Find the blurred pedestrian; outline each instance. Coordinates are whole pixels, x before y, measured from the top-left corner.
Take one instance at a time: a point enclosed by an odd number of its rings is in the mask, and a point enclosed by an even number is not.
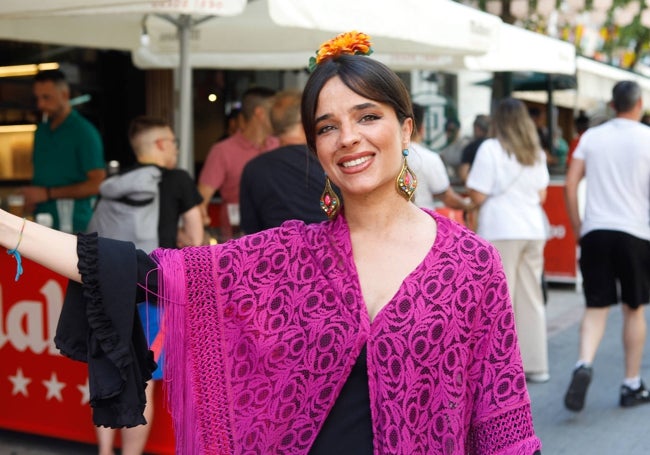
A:
[[[280,144],[279,148],[262,154],[254,158],[245,165],[241,178],[240,195],[241,230],[247,234],[279,226],[285,221],[293,219],[310,223],[328,220],[318,203],[325,184],[325,173],[315,155],[308,150],[300,115],[301,91],[289,90],[276,94],[270,112],[270,117],[274,135],[278,137]]]
[[[468,177],[466,186],[473,201],[479,208],[477,233],[495,246],[501,255],[514,310],[526,379],[532,382],[547,382],[550,378],[549,372],[545,309],[541,281],[543,270],[543,252],[546,239],[544,214],[542,205],[546,197],[549,175],[535,126],[522,102],[508,97],[499,103],[492,117],[493,138],[487,139],[480,146]]]
[[[414,196],[414,201],[416,205],[434,210],[437,206],[437,200],[441,201],[445,206],[454,209],[466,211],[473,208],[471,200],[463,198],[452,188],[443,162],[439,155],[421,144],[423,137],[425,107],[413,102],[414,124],[413,133],[411,137],[411,143],[409,147],[409,164],[418,180],[418,187]]]
[[[262,153],[278,147],[279,143],[278,139],[272,135],[272,128],[269,117],[269,111],[274,91],[268,88],[256,87],[248,90],[242,95],[241,116],[243,123],[242,129],[230,137],[214,144],[209,153],[200,173],[198,181],[198,187],[203,199],[202,207],[204,219],[208,220],[208,207],[215,192],[219,191],[222,201],[220,209],[218,224],[224,241],[233,237],[238,226],[233,230],[230,219],[229,210],[239,218],[239,195],[241,174],[246,163]]]
[[[580,246],[580,264],[586,306],[581,325],[579,355],[564,401],[566,407],[573,411],[583,410],[587,391],[593,375],[593,363],[600,343],[604,335],[610,307],[621,302],[624,321],[622,329],[625,371],[619,397],[620,406],[627,407],[650,402],[650,394],[640,376],[641,365],[646,336],[645,306],[650,300],[650,170],[650,129],[639,122],[643,111],[642,89],[636,81],[620,81],[613,88],[611,106],[616,113],[616,117],[601,125],[592,127],[583,134],[575,151],[566,179],[566,204],[572,227]],[[578,186],[582,178],[586,178],[586,196],[583,220],[578,209]]]
[[[590,126],[590,118],[581,110],[578,115],[574,120],[574,124],[576,133],[569,143],[569,151],[568,151],[566,167],[568,171],[568,169],[574,152],[578,145],[579,141],[583,134]]]
[[[462,183],[465,184],[468,174],[479,147],[486,138],[488,137],[490,125],[490,118],[486,115],[480,114],[475,117],[473,124],[473,137],[470,143],[462,149],[461,160],[458,170],[459,177]]]
[[[63,72],[59,70],[46,70],[38,73],[34,78],[33,89],[39,111],[43,114],[44,121],[38,125],[34,136],[33,157],[33,173],[32,185],[22,189],[25,199],[25,204],[28,212],[51,214],[54,228],[72,232],[84,232],[92,215],[94,198],[98,193],[100,184],[104,179],[106,174],[102,140],[96,128],[70,105],[70,89]]]
[[[135,246],[149,252],[158,247],[175,248],[179,242],[184,246],[196,246],[201,244],[203,239],[203,226],[200,206],[202,199],[190,175],[184,170],[176,169],[178,155],[177,140],[170,126],[165,122],[156,118],[141,116],[132,120],[129,131],[129,139],[136,156],[137,165],[105,180],[100,187],[101,197],[89,226],[103,236],[134,242]],[[138,305],[139,315],[144,327],[145,335],[158,365],[146,387],[146,406],[144,414],[147,424],[121,429],[121,455],[139,455],[143,453],[149,434],[154,413],[154,380],[162,380],[162,336],[159,323],[160,317],[158,306],[145,302]],[[113,447],[116,430],[98,425],[97,432],[100,455],[114,455]],[[135,215],[148,203],[156,213],[133,221],[128,215]],[[115,220],[100,221],[109,208],[110,204],[117,204],[121,212],[112,211],[111,215]],[[141,234],[147,231],[151,222],[155,243]],[[151,182],[151,192],[147,193],[147,182]],[[152,191],[158,193],[149,199]],[[177,240],[177,229],[181,239]]]
[[[458,173],[458,169],[461,163],[462,151],[469,142],[468,138],[461,136],[461,124],[458,119],[452,117],[447,119],[445,123],[445,127],[446,143],[439,151],[440,156],[445,164],[448,176],[452,185],[460,183],[460,178]]]

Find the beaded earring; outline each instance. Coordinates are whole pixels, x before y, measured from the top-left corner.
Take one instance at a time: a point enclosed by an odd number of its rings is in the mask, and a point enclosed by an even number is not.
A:
[[[320,206],[327,216],[330,219],[334,218],[339,211],[341,206],[341,203],[339,198],[332,188],[329,178],[325,175],[325,187],[321,195],[320,200]]]
[[[400,172],[397,177],[396,182],[397,190],[407,201],[411,200],[417,186],[417,180],[416,176],[410,168],[408,167],[407,158],[409,152],[407,148],[402,151],[403,158],[402,167]]]

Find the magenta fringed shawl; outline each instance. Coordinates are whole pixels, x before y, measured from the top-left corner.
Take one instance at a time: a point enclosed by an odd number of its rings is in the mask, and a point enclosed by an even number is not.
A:
[[[438,236],[430,253],[402,284],[401,288],[371,324],[362,297],[352,255],[349,232],[344,217],[315,226],[294,222],[217,246],[155,251],[153,256],[161,268],[161,289],[166,305],[166,378],[176,434],[177,454],[307,454],[363,346],[366,342],[375,454],[531,454],[541,446],[534,433],[527,390],[518,349],[514,323],[506,282],[495,249],[450,220],[432,214],[438,223]]]

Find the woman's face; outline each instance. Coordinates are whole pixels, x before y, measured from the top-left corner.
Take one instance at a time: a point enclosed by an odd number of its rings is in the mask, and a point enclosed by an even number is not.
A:
[[[378,189],[388,189],[395,191],[395,179],[401,167],[402,151],[409,144],[412,125],[412,120],[407,118],[401,126],[392,107],[363,97],[350,90],[338,77],[334,77],[325,84],[320,92],[316,112],[316,149],[319,160],[330,179],[347,195],[358,195],[367,194]]]

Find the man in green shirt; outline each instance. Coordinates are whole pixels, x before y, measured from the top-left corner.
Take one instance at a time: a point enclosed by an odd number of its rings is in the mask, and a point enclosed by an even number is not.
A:
[[[106,176],[102,140],[96,128],[71,107],[69,87],[62,72],[58,70],[40,71],[35,77],[33,87],[38,109],[43,113],[45,121],[38,125],[34,138],[33,163],[34,171],[32,185],[23,189],[27,210],[33,210],[34,214],[43,213],[50,213],[53,218],[54,228],[74,232],[85,231],[92,214],[93,197],[98,194],[100,184]]]

